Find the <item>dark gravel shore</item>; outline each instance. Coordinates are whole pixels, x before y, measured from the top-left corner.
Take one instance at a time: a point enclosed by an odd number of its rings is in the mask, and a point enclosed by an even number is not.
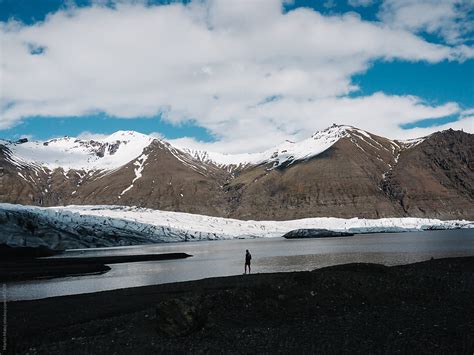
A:
[[[219,353],[381,353],[472,354],[474,350],[474,257],[433,260],[404,266],[388,267],[372,264],[348,264],[306,272],[244,275],[181,283],[169,284],[31,301],[13,302],[8,304],[8,353],[76,354]]]

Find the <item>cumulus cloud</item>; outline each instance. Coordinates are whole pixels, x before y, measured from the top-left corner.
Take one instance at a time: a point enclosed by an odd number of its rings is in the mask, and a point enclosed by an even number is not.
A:
[[[297,141],[308,137],[316,130],[321,130],[335,123],[349,124],[382,136],[401,139],[414,138],[431,133],[440,129],[462,127],[473,121],[461,119],[459,122],[438,127],[405,130],[400,127],[401,124],[413,123],[426,118],[434,119],[459,114],[464,118],[459,105],[453,102],[438,106],[432,106],[417,97],[411,96],[391,96],[381,93],[376,93],[370,96],[352,98],[348,97],[342,98],[333,97],[310,101],[302,101],[296,102],[291,99],[275,100],[255,107],[244,124],[237,124],[222,135],[219,141],[210,143],[195,141],[188,137],[172,141],[178,146],[222,152],[236,153],[250,151],[261,151],[268,147],[268,142],[281,142],[286,139]],[[255,117],[268,117],[267,122],[262,125],[260,120]]]
[[[368,97],[350,98],[350,94],[359,90],[351,81],[352,75],[365,71],[374,60],[392,60],[423,61],[434,63],[444,60],[463,60],[472,54],[467,46],[459,47],[429,43],[408,30],[381,23],[367,22],[354,14],[324,16],[306,7],[283,13],[281,0],[234,1],[210,0],[158,6],[141,3],[117,3],[113,8],[99,5],[62,10],[48,16],[45,21],[28,26],[14,22],[0,23],[3,58],[1,67],[2,89],[0,104],[0,129],[9,128],[28,116],[78,116],[100,112],[116,117],[127,118],[162,115],[164,119],[176,124],[191,120],[209,130],[219,140],[214,145],[217,149],[232,151],[258,150],[288,138],[301,138],[333,122],[352,124],[380,133],[393,134],[399,124],[417,119],[439,117],[460,111],[455,102],[435,107],[412,96],[390,96],[379,93]]]
[[[470,0],[385,0],[381,8],[379,16],[382,21],[394,28],[406,29],[415,32],[424,31],[428,33],[439,35],[449,43],[461,43],[467,40],[473,40],[474,32],[474,3]]]

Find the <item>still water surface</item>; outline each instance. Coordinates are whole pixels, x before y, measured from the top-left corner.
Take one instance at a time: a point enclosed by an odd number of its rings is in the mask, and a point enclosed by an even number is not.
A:
[[[7,284],[7,300],[25,300],[93,292],[123,288],[200,279],[210,277],[243,274],[245,248],[252,252],[252,272],[259,273],[310,270],[331,265],[355,262],[367,262],[393,265],[410,263],[434,258],[464,256],[474,256],[474,230],[462,230],[418,232],[358,235],[354,237],[298,240],[288,240],[281,238],[191,242],[187,243],[173,243],[126,247],[76,250],[67,251],[64,256],[68,257],[142,254],[180,252],[191,253],[194,257],[178,260],[156,261],[116,264],[110,265],[112,269],[104,274],[10,283]]]

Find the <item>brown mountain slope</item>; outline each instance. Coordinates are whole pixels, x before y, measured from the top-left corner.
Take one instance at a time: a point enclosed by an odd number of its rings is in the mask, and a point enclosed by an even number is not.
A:
[[[379,218],[383,217],[404,215],[402,208],[390,201],[378,185],[384,172],[388,171],[391,164],[394,164],[394,148],[383,138],[373,136],[374,141],[367,142],[354,135],[342,139],[320,155],[306,161],[298,162],[286,167],[270,170],[265,165],[249,169],[236,178],[227,188],[228,194],[232,195],[231,201],[233,208],[231,216],[239,218],[275,219],[279,220],[319,216]]]
[[[59,205],[63,202],[58,196],[63,189],[69,190],[71,188],[63,186],[66,180],[61,169],[52,172],[40,167],[33,167],[26,164],[18,163],[13,163],[10,158],[10,152],[7,148],[0,145],[0,200],[3,202],[34,205]]]
[[[79,186],[85,185],[94,180],[99,174],[99,172],[93,172],[89,174],[83,171],[70,170],[66,172],[61,168],[53,170],[34,164],[33,165],[13,160],[9,149],[0,144],[0,201],[10,203],[45,206],[53,206],[70,204],[72,200],[73,191],[77,190]]]
[[[458,131],[446,131],[433,134],[421,142],[405,143],[393,141],[350,128],[348,133],[322,153],[305,160],[286,160],[281,164],[270,163],[253,165],[230,172],[209,162],[200,161],[160,140],[155,140],[145,148],[140,156],[114,170],[83,171],[70,169],[66,173],[60,168],[53,171],[35,164],[16,161],[6,146],[0,145],[0,202],[49,206],[73,204],[108,204],[136,206],[217,216],[259,220],[272,219],[279,220],[320,216],[373,218],[411,216],[447,219],[462,218],[474,221],[474,135]]]
[[[226,176],[223,171],[213,166],[195,162],[187,155],[173,148],[169,145],[157,140],[145,149],[142,155],[117,170],[103,174],[89,183],[82,186],[69,201],[74,204],[99,204],[139,206],[162,210],[181,211],[211,215],[220,215],[226,209],[222,188]],[[142,176],[135,180],[137,174]]]
[[[398,163],[382,184],[383,188],[392,199],[400,204],[406,215],[415,216],[428,216],[446,219],[453,218],[459,218],[474,219],[474,140],[473,135],[458,131],[450,130],[436,133],[415,147],[402,152]]]

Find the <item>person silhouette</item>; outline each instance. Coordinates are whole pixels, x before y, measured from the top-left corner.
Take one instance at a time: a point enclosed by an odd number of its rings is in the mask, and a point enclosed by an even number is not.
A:
[[[250,250],[246,250],[245,259],[244,274],[247,274],[247,266],[248,268],[248,272],[250,275],[251,271],[251,261],[252,257],[249,251]]]

